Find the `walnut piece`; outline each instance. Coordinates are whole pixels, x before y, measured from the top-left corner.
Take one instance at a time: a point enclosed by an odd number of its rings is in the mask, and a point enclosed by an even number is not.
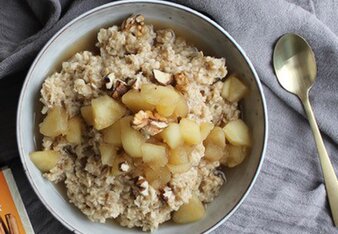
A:
[[[163,44],[167,44],[168,43],[173,44],[175,41],[176,37],[175,32],[171,29],[161,29],[156,31],[156,42]]]
[[[123,162],[121,163],[120,163],[119,167],[120,171],[124,172],[128,172],[130,168],[129,164],[127,162]]]
[[[116,79],[114,74],[112,73],[108,74],[110,75],[105,76],[104,80],[106,83],[106,89],[110,90],[111,88],[112,90],[112,96],[114,99],[118,99],[122,97],[129,89],[131,89],[136,81],[137,80],[133,78],[129,78],[129,77],[124,80],[118,79]]]
[[[173,82],[173,78],[171,74],[160,71],[161,70],[154,69],[153,72],[154,77],[160,84],[165,85],[171,84]]]
[[[187,76],[182,72],[175,74],[174,77],[176,85],[175,86],[176,89],[183,92],[186,91],[188,84],[189,81],[188,80]]]
[[[132,122],[132,127],[137,130],[139,130],[148,136],[153,136],[159,133],[165,129],[168,125],[168,120],[162,116],[155,112],[154,114],[152,111],[145,111],[141,110],[134,115],[134,118]]]
[[[142,83],[141,79],[142,78],[138,76],[135,80],[135,81],[132,86],[133,89],[140,90],[141,88]]]
[[[162,200],[164,200],[166,203],[170,198],[170,197],[174,195],[171,188],[167,186],[162,190],[161,191],[161,195],[160,193]]]
[[[215,169],[217,170],[213,170],[215,171],[213,172],[215,176],[220,177],[225,183],[227,180],[225,174],[223,171],[219,170]]]
[[[108,89],[108,90],[112,88],[115,80],[115,76],[114,73],[111,73],[109,74],[104,77],[105,85],[106,89]]]
[[[135,184],[139,189],[141,195],[146,196],[149,194],[149,184],[145,178],[141,176],[138,176],[135,181]]]
[[[131,16],[124,21],[121,26],[122,30],[131,32],[136,35],[135,36],[139,37],[143,35],[144,29],[144,16],[139,14],[137,15]]]
[[[118,99],[122,97],[131,87],[125,82],[119,79],[115,79],[115,81],[113,87],[113,91],[112,96],[114,99]]]

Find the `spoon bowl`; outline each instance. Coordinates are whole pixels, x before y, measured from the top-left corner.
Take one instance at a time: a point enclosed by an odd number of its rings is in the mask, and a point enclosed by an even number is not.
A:
[[[282,36],[278,41],[275,47],[273,58],[273,63],[276,74],[279,82],[282,87],[288,91],[299,96],[304,96],[312,86],[315,81],[316,77],[317,69],[314,54],[311,48],[304,38],[298,35],[289,33]]]

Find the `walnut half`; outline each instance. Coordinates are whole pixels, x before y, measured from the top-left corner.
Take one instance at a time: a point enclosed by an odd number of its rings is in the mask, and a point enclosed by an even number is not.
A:
[[[159,133],[165,129],[168,125],[168,120],[162,116],[155,112],[154,114],[152,111],[144,111],[142,110],[140,111],[134,115],[134,118],[132,122],[132,127],[137,130],[139,130],[148,136],[153,136]]]

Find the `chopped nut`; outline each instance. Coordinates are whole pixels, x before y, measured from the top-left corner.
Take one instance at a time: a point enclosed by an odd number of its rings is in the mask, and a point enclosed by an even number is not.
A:
[[[115,80],[115,76],[114,73],[109,73],[111,74],[106,75],[104,78],[106,89],[108,89],[108,90],[112,88]]]
[[[106,176],[108,176],[110,174],[110,170],[108,166],[106,165],[104,166],[103,167],[103,168],[101,172],[101,175]]]
[[[174,78],[176,83],[175,88],[180,91],[186,91],[186,89],[188,84],[188,80],[187,76],[184,73],[180,72],[182,73],[178,73],[174,75]]]
[[[131,87],[127,85],[127,83],[119,79],[115,79],[114,85],[113,86],[113,90],[112,97],[115,99],[121,98],[130,88]]]
[[[119,169],[123,172],[128,172],[130,168],[129,164],[126,162],[122,162],[121,164],[120,162]]]
[[[82,79],[76,79],[74,82],[74,91],[77,93],[86,97],[90,97],[88,96],[92,95],[92,89],[89,84],[85,84],[87,83]]]
[[[125,79],[125,83],[129,86],[133,86],[134,84],[137,80],[136,78],[132,78],[128,77]]]
[[[143,183],[143,182],[147,180],[145,178],[141,176],[138,176],[134,178],[134,181],[135,185],[139,187],[139,185]]]
[[[156,35],[157,33],[156,40],[157,42],[163,44],[170,43],[174,43],[175,39],[176,39],[175,32],[171,29],[163,29],[161,30],[157,30]]]
[[[223,171],[219,170],[215,170],[214,173],[215,176],[222,178],[223,181],[226,182],[226,177]]]
[[[220,117],[219,115],[219,118],[214,122],[216,122],[216,126],[221,126],[223,122],[224,124],[226,119],[224,113],[222,113]]]
[[[132,86],[133,89],[140,90],[141,88],[142,83],[141,79],[142,78],[138,76],[135,80],[135,81]]]
[[[172,195],[173,197],[173,193],[171,188],[167,186],[163,189],[161,191],[160,189],[162,201],[163,200],[167,202]]]
[[[122,97],[134,84],[136,81],[136,79],[130,78],[129,77],[125,79],[125,81],[119,79],[115,79],[114,78],[112,87],[113,89],[112,96],[114,99],[118,99]]]
[[[42,111],[41,109],[41,114],[46,114],[48,112],[49,108],[47,106],[43,106]]]
[[[127,30],[131,28],[131,26],[135,24],[135,18],[132,16],[123,21],[123,22],[121,26],[122,30]]]
[[[91,88],[97,89],[97,87],[94,83],[90,83],[90,85],[93,87]]]
[[[136,34],[137,37],[141,37],[142,35],[142,31],[140,30],[138,30]]]
[[[152,136],[157,134],[162,131],[168,126],[168,120],[157,113],[153,113],[152,111],[144,111],[142,110],[137,113],[136,113],[132,122],[132,127],[137,130],[141,130],[144,134]]]
[[[142,36],[144,32],[144,16],[142,15],[136,15],[128,18],[123,22],[121,26],[122,30],[126,31],[130,31],[130,32],[138,37]]]
[[[138,23],[140,23],[144,22],[145,19],[144,16],[139,14],[140,15],[136,15],[135,17],[135,21]]]
[[[155,121],[151,121],[151,124],[156,127],[160,129],[163,129],[167,127],[168,125],[168,123],[167,122]]]
[[[139,177],[136,177],[136,180],[135,185],[139,188],[140,192],[143,196],[147,196],[149,193],[149,184],[145,179],[145,178],[141,176],[137,176]]]
[[[149,193],[148,189],[143,189],[145,190],[141,190],[140,193],[140,194],[144,196],[148,196],[149,194]]]
[[[149,116],[153,115],[152,114],[152,112],[148,111],[142,111],[142,110],[135,114],[132,124],[132,126],[137,130],[139,130],[147,125],[149,121]]]
[[[159,70],[154,69],[153,72],[154,77],[160,84],[165,85],[171,84],[173,80],[173,78],[171,74],[163,72]]]

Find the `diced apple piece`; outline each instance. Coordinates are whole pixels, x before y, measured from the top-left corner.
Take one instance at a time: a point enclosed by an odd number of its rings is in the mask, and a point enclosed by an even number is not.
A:
[[[201,134],[201,138],[203,142],[208,136],[211,131],[214,127],[214,124],[209,122],[203,122],[205,123],[201,123],[200,128]]]
[[[179,95],[172,86],[160,86],[152,84],[144,84],[141,88],[141,94],[145,99],[146,102],[150,104],[155,105],[156,107],[157,112],[161,115],[167,117],[171,116],[174,112],[178,101],[180,96]]]
[[[170,150],[169,155],[169,164],[177,165],[189,163],[188,153],[185,146],[180,146],[174,149]]]
[[[99,145],[99,149],[101,157],[101,161],[103,165],[107,165],[112,166],[113,164],[113,162],[117,155],[117,150],[115,146],[113,145],[102,143]]]
[[[205,147],[205,159],[206,159],[213,162],[213,161],[217,161],[221,159],[223,157],[224,147],[221,147],[217,145],[212,143],[207,143]]]
[[[158,189],[167,185],[171,178],[171,174],[168,168],[166,167],[162,167],[154,169],[149,167],[145,167],[144,170],[146,180],[148,181],[153,188]]]
[[[141,110],[149,110],[151,111],[155,109],[155,105],[150,104],[145,101],[145,99],[138,90],[132,89],[122,96],[122,103],[126,105],[131,111],[136,112],[140,111]]]
[[[234,167],[242,163],[248,153],[248,147],[238,146],[228,145],[229,155],[226,160],[226,166],[232,168],[230,167]]]
[[[89,106],[85,106],[81,107],[80,112],[81,110],[81,114],[83,118],[87,124],[87,125],[92,126],[94,122],[93,117],[92,107],[90,104]]]
[[[211,131],[204,142],[205,148],[205,158],[210,161],[216,161],[220,160],[223,156],[224,149],[226,144],[225,139],[225,135],[223,129],[217,126],[211,130]]]
[[[161,115],[165,117],[170,117],[174,112],[176,108],[175,104],[173,104],[166,102],[162,102],[164,103],[157,104],[156,107],[156,111]]]
[[[143,159],[144,163],[148,164],[151,168],[156,168],[163,167],[168,163],[167,152],[166,147],[161,145],[157,145],[148,143],[144,143],[142,146],[142,151]]]
[[[176,109],[180,98],[179,94],[174,90],[171,86],[167,87],[160,86],[158,89],[158,94],[160,102],[156,105],[156,109],[159,114],[163,116],[168,117],[172,115]]]
[[[243,120],[239,119],[237,120],[231,121],[228,123],[226,125],[223,129],[225,134],[226,139],[232,144],[238,146],[250,146],[251,144],[250,134],[248,126],[247,126]]]
[[[142,157],[142,146],[145,142],[146,140],[144,136],[138,131],[132,128],[130,124],[133,118],[132,116],[128,116],[121,119],[121,137],[122,145],[126,153],[132,157]]]
[[[182,224],[189,223],[197,221],[201,219],[205,216],[205,209],[202,203],[198,198],[197,196],[193,195],[190,199],[188,203],[182,205],[178,210],[174,212],[172,218],[175,223]]]
[[[226,99],[231,102],[236,102],[243,98],[246,94],[248,91],[248,89],[246,85],[236,77],[235,76],[231,76],[224,82],[223,87],[221,93],[222,97]]]
[[[185,143],[191,145],[197,144],[201,142],[201,134],[199,125],[194,121],[189,119],[185,119],[185,118],[181,120],[179,124],[182,137]]]
[[[103,134],[103,138],[104,142],[115,145],[116,146],[122,146],[121,136],[120,121],[119,119],[118,121],[117,121],[109,127],[105,129],[104,128],[102,132]]]
[[[165,130],[161,132],[161,136],[164,142],[168,144],[171,149],[173,149],[181,145],[183,145],[184,141],[182,137],[182,136],[179,124],[175,123],[170,123],[166,129],[163,129]]]
[[[169,86],[162,86],[149,83],[147,84],[143,84],[141,88],[141,94],[145,99],[148,103],[155,105],[159,104],[165,101],[167,101],[171,103],[177,103],[179,96],[179,95],[172,86],[168,85]]]
[[[43,172],[47,172],[54,168],[61,157],[60,153],[56,151],[51,150],[47,150],[45,151],[37,151],[30,153],[30,158],[35,165],[39,170]]]
[[[192,166],[191,163],[184,163],[186,164],[181,164],[177,165],[169,164],[167,166],[171,173],[176,174],[180,174],[186,172],[191,169]]]
[[[146,83],[148,84],[143,84],[141,87],[141,96],[145,98],[143,99],[148,103],[155,106],[160,102],[160,98],[157,90],[160,86],[150,83]]]
[[[68,125],[68,117],[66,111],[61,107],[55,107],[50,110],[49,111],[43,121],[39,126],[40,128],[40,133],[44,135],[44,136],[55,137],[59,135],[64,135],[67,133]]]
[[[187,102],[184,97],[185,96],[181,95],[180,96],[176,105],[174,112],[174,116],[177,117],[186,117],[189,112],[189,108]]]
[[[232,80],[230,76],[229,78],[224,81],[221,92],[221,96],[227,100],[229,99],[230,94],[230,90],[231,80]]]
[[[221,128],[217,126],[215,127],[214,127],[206,139],[205,142],[207,144],[211,143],[216,145],[222,148],[222,149],[224,148],[226,143],[225,140],[225,134],[222,128]]]
[[[248,88],[247,87],[242,81],[237,78],[233,78],[233,80],[231,81],[229,101],[233,102],[241,100],[248,92]]]
[[[104,95],[92,100],[91,102],[92,106],[93,115],[94,123],[94,127],[98,130],[104,129],[104,128],[108,127],[118,120],[123,116],[126,114],[126,109],[122,105],[112,98],[106,95]]]
[[[70,143],[76,144],[80,144],[82,140],[82,137],[83,123],[80,117],[77,116],[72,118],[68,121],[68,128],[66,136],[67,141]]]

